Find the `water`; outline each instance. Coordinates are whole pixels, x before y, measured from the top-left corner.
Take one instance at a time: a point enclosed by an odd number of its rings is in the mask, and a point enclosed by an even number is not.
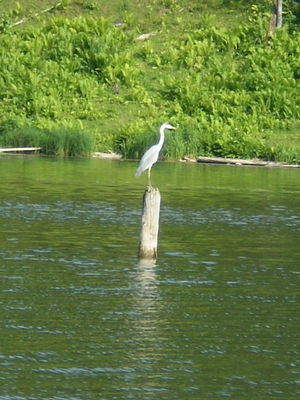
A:
[[[177,164],[161,163],[153,168],[152,179],[160,188],[162,199],[159,250],[159,259],[156,266],[140,265],[136,258],[139,233],[141,203],[146,177],[133,178],[136,163],[89,159],[67,160],[33,157],[5,157],[0,158],[0,242],[1,280],[0,315],[1,319],[0,400],[65,399],[71,400],[108,399],[186,400],[193,399],[298,399],[300,395],[299,315],[300,235],[299,170]]]

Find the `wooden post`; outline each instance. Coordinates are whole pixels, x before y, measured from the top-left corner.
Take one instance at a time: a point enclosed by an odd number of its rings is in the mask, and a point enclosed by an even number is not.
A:
[[[158,188],[154,188],[149,186],[144,193],[143,200],[143,204],[142,223],[140,239],[139,250],[139,259],[142,260],[148,259],[149,260],[157,260],[157,247],[158,237],[159,223],[160,201],[161,197]]]

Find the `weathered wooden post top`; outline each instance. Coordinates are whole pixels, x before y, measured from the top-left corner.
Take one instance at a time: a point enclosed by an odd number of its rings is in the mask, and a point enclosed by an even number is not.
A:
[[[160,193],[158,189],[151,186],[148,186],[144,193],[143,200],[142,224],[141,228],[139,250],[139,259],[149,259],[156,260],[157,258],[158,230],[159,232],[159,222],[160,202],[161,198]]]

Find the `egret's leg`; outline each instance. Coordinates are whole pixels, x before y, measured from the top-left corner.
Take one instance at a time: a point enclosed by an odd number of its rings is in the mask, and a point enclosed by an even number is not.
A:
[[[148,170],[148,186],[152,187],[150,186],[152,186],[151,183],[151,166]]]

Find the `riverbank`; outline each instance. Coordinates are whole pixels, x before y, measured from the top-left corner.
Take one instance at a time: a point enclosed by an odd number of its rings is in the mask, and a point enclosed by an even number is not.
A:
[[[292,164],[300,164],[300,91],[299,62],[300,34],[296,17],[291,7],[285,17],[284,26],[272,39],[265,41],[271,12],[269,1],[262,1],[258,7],[244,2],[207,1],[200,5],[183,0],[160,2],[133,1],[124,8],[124,2],[114,0],[103,10],[94,2],[89,2],[89,9],[63,1],[54,9],[15,27],[14,23],[25,17],[25,3],[19,2],[21,8],[11,15],[11,22],[3,25],[0,40],[2,69],[0,115],[0,146],[44,147],[46,154],[67,156],[86,155],[96,151],[118,153],[127,158],[140,158],[145,149],[156,141],[160,124],[166,120],[179,127],[176,133],[166,137],[165,158],[180,159],[187,154],[192,157],[199,155],[230,158],[259,159]]]
[[[192,158],[185,156],[178,161],[183,162],[209,164],[220,164],[227,165],[244,166],[267,167],[271,167],[276,168],[280,167],[285,168],[300,168],[300,165],[296,164],[290,164],[282,162],[271,162],[255,159],[250,160],[240,159],[225,158],[217,157],[207,157],[201,156],[194,158]],[[95,158],[115,160],[122,160],[122,154],[110,153],[105,153],[97,152],[92,154],[92,157]]]
[[[216,157],[209,157],[201,156],[193,158],[185,156],[178,161],[182,162],[197,163],[226,165],[243,166],[265,167],[280,168],[300,168],[300,165],[296,164],[290,164],[283,162],[276,162],[266,161],[255,159],[239,159]],[[41,154],[42,148],[0,148],[0,154],[5,154],[9,155],[16,154]],[[120,160],[123,158],[121,154],[110,152],[106,153],[102,152],[94,152],[89,157],[110,160]]]

